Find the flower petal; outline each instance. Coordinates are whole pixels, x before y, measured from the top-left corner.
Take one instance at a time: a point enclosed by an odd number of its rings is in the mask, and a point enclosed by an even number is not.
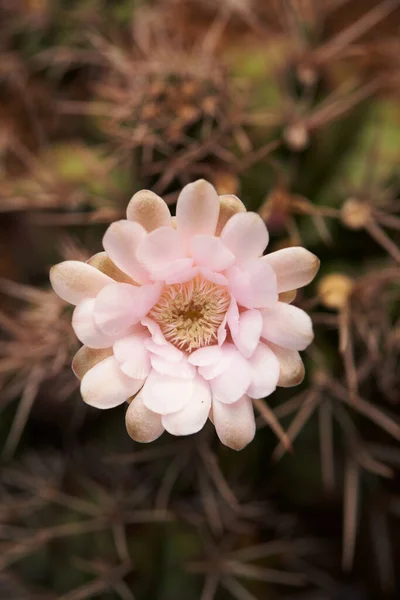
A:
[[[120,367],[121,371],[130,377],[137,379],[145,379],[150,372],[151,368],[150,355],[143,342],[150,337],[148,331],[142,331],[127,336],[116,341],[113,346],[114,355]]]
[[[196,433],[202,429],[207,420],[211,405],[211,394],[209,384],[199,377],[194,380],[192,394],[190,400],[186,406],[178,412],[165,415],[162,418],[162,424],[169,433],[173,435],[190,435]]]
[[[239,312],[237,304],[235,298],[231,298],[230,306],[229,307],[220,326],[219,326],[217,335],[218,345],[222,346],[226,339],[227,333],[226,329],[226,325],[228,325],[230,329],[232,335],[235,335],[238,329],[239,316]]]
[[[219,236],[221,232],[225,225],[231,217],[235,214],[242,212],[246,212],[246,208],[239,198],[234,195],[219,195],[220,205],[220,210],[215,235]]]
[[[268,264],[264,263],[259,259],[249,261],[241,267],[234,266],[228,269],[226,273],[230,283],[230,289],[238,304],[249,309],[254,308],[265,308],[273,305],[278,301],[278,297],[276,281],[276,276],[273,270]]]
[[[129,397],[137,393],[143,385],[143,380],[133,379],[122,373],[114,356],[110,356],[97,364],[84,375],[81,384],[81,394],[84,401],[88,404],[96,408],[105,409],[112,408],[121,404],[126,401]]]
[[[260,343],[253,354],[249,361],[252,373],[251,379],[251,383],[247,391],[248,395],[252,398],[263,398],[271,394],[276,388],[279,377],[279,362],[273,351],[265,344]]]
[[[230,448],[236,450],[241,450],[253,440],[256,430],[253,406],[249,396],[243,395],[238,401],[232,404],[225,404],[214,399],[212,404],[213,420],[217,434],[221,442]]]
[[[156,372],[163,375],[168,375],[168,376],[186,379],[193,379],[196,373],[195,369],[192,365],[188,363],[186,359],[176,362],[170,361],[162,357],[153,354],[151,357],[151,365]]]
[[[142,393],[143,402],[148,409],[163,415],[179,411],[184,408],[189,401],[192,393],[193,380],[189,379],[182,379],[160,374],[152,370],[145,383]]]
[[[304,248],[300,247],[290,247],[265,255],[261,260],[271,266],[276,273],[277,279],[278,292],[285,292],[297,289],[310,283],[315,276],[319,268],[320,262],[316,256]]]
[[[117,282],[122,282],[126,283],[135,284],[131,277],[130,277],[118,268],[111,260],[108,256],[106,252],[99,252],[91,257],[86,263],[94,267],[103,273],[107,275],[112,279]]]
[[[279,362],[279,369],[280,367],[279,375],[278,386],[283,387],[292,387],[298,385],[303,381],[305,372],[304,366],[302,360],[298,351],[282,348],[269,342],[269,346],[276,356]]]
[[[140,287],[122,283],[115,283],[104,288],[97,297],[94,308],[94,318],[97,326],[107,335],[122,336],[126,333],[132,325],[138,323],[148,312],[157,301],[161,292],[161,285],[157,284],[140,286]]]
[[[183,240],[188,241],[192,236],[204,234],[214,235],[219,215],[220,204],[218,196],[213,186],[205,180],[198,180],[196,182],[186,185],[181,192],[178,199],[176,209],[177,229]]]
[[[112,355],[113,352],[111,347],[103,349],[93,349],[84,345],[78,350],[73,359],[72,364],[72,369],[76,377],[81,380],[86,373],[99,362]]]
[[[171,227],[161,227],[147,235],[138,246],[136,252],[136,256],[139,261],[151,275],[152,278],[162,276],[174,262],[182,259],[186,259],[184,246],[181,241],[178,232]]]
[[[146,348],[153,354],[160,357],[169,362],[179,363],[184,357],[184,353],[174,346],[168,342],[166,342],[163,344],[156,343],[153,339],[146,339],[145,344]]]
[[[125,420],[127,431],[131,438],[137,442],[146,443],[154,441],[161,436],[164,431],[164,428],[161,421],[161,416],[147,409],[142,400],[141,394],[138,394],[129,405],[126,413]]]
[[[149,232],[161,227],[167,226],[172,227],[171,215],[168,207],[164,200],[150,190],[141,190],[132,196],[127,208],[127,220],[137,222]]]
[[[231,217],[224,227],[220,235],[220,239],[224,242],[225,246],[233,252],[239,262],[243,262],[260,257],[267,245],[269,240],[268,232],[264,222],[260,216],[254,212],[236,213]]]
[[[95,297],[107,284],[112,283],[112,279],[92,266],[86,263],[78,261],[64,261],[52,267],[50,271],[50,281],[54,290],[59,297],[68,302],[75,305],[85,299]]]
[[[239,315],[238,329],[235,335],[232,333],[233,340],[237,348],[246,359],[251,356],[255,350],[259,342],[263,324],[263,320],[260,311],[254,309],[243,312]]]
[[[189,249],[192,257],[196,265],[206,267],[212,271],[223,271],[232,265],[235,260],[234,254],[226,248],[219,238],[208,235],[196,235],[189,240]]]
[[[262,311],[263,319],[263,327],[261,337],[282,347],[294,350],[303,350],[310,344],[313,339],[313,335],[312,322],[309,316],[302,310],[289,304],[278,302],[274,307]]]
[[[236,349],[233,345],[226,345],[223,349],[228,360],[222,373],[210,380],[210,382],[213,398],[222,402],[229,403],[235,402],[245,393],[249,386],[251,381],[251,369],[247,361]]]
[[[191,364],[199,367],[211,365],[221,360],[223,356],[223,350],[219,346],[215,345],[201,348],[191,353],[188,358],[188,362]]]
[[[147,283],[149,280],[148,274],[144,268],[138,261],[136,257],[136,251],[138,246],[147,235],[146,230],[138,223],[125,220],[121,220],[111,224],[107,230],[103,238],[103,246],[111,260],[116,266],[135,280],[140,283]]]
[[[106,335],[96,324],[94,318],[94,308],[96,300],[94,298],[84,300],[77,305],[73,313],[72,320],[72,326],[78,339],[87,346],[93,349],[98,349],[109,348],[113,343],[115,339],[114,336]]]

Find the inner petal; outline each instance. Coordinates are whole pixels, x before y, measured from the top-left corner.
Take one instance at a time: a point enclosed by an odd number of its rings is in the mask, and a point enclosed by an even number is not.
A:
[[[227,287],[207,280],[202,275],[199,275],[187,282],[165,286],[158,301],[149,312],[149,317],[158,324],[166,339],[181,350],[188,352],[217,343],[218,329],[222,322],[229,307],[231,298]]]

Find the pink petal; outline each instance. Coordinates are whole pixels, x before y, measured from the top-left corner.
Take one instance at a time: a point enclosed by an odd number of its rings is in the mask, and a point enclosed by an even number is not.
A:
[[[177,201],[176,212],[177,229],[183,240],[188,241],[193,235],[214,235],[216,229],[219,213],[220,205],[218,196],[213,186],[204,180],[198,180],[196,182],[186,185],[181,192]]]
[[[232,404],[225,404],[214,399],[212,405],[214,427],[221,442],[230,448],[236,450],[241,450],[254,439],[256,430],[254,414],[252,403],[248,396],[244,395],[236,402]]]
[[[96,299],[94,311],[94,318],[97,326],[105,333],[109,335],[122,336],[127,332],[132,325],[138,323],[148,312],[157,301],[161,292],[161,285],[157,284],[140,286],[134,286],[122,283],[116,283],[108,286],[102,290]]]
[[[261,217],[257,214],[253,212],[242,212],[234,215],[228,220],[221,233],[220,238],[228,249],[231,250],[239,262],[243,262],[260,257],[268,244],[269,238],[267,229]]]
[[[142,394],[143,402],[148,409],[163,415],[178,411],[184,408],[189,401],[192,393],[193,380],[189,379],[182,379],[160,374],[152,370],[149,375],[143,388]]]
[[[112,408],[121,404],[126,401],[129,397],[137,393],[143,385],[144,381],[131,378],[122,373],[114,356],[112,356],[98,363],[85,374],[81,382],[81,394],[84,401],[88,404],[96,408],[105,409]]]
[[[212,271],[223,271],[232,265],[235,260],[234,254],[224,246],[220,239],[209,235],[196,235],[189,240],[189,249],[192,257],[196,265],[202,266],[206,267]]]
[[[78,261],[64,261],[54,266],[50,271],[50,281],[54,290],[59,297],[68,302],[75,305],[86,299],[95,297],[104,287],[113,281],[112,279],[94,267],[86,263]]]
[[[94,320],[93,312],[94,312],[95,299],[87,299],[79,303],[73,312],[72,321],[72,326],[78,339],[85,345],[95,349],[107,348],[112,346],[115,338],[104,333],[98,328]]]
[[[249,261],[244,265],[240,267],[234,266],[227,270],[226,274],[229,280],[231,293],[235,298],[239,305],[248,308],[265,308],[274,305],[278,300],[278,296],[276,280],[276,276],[273,270],[268,264],[264,263],[259,259]]]
[[[138,223],[125,220],[121,220],[111,224],[107,230],[103,238],[103,246],[109,257],[117,267],[130,276],[136,281],[140,283],[147,283],[149,279],[147,271],[139,262],[136,256],[136,252],[139,245],[147,235],[146,230]]]
[[[160,357],[169,362],[179,363],[184,357],[184,353],[174,346],[168,342],[166,342],[163,344],[156,343],[153,339],[146,339],[145,344],[146,348],[153,354]]]
[[[188,362],[191,364],[199,367],[211,365],[221,360],[224,354],[222,349],[219,346],[215,345],[201,348],[193,352],[188,358]]]
[[[278,386],[285,387],[292,387],[298,385],[303,381],[305,372],[304,366],[302,360],[298,351],[282,348],[269,342],[269,346],[276,356],[279,362],[280,369],[279,374]]]
[[[163,276],[175,262],[181,259],[187,259],[184,246],[177,231],[170,227],[162,227],[150,233],[145,237],[137,247],[136,254],[138,260],[150,274],[153,279],[157,278],[162,278]]]
[[[231,403],[235,402],[245,393],[249,386],[251,381],[251,369],[246,359],[231,345],[223,348],[228,360],[222,373],[210,380],[210,382],[213,398],[219,401],[227,403]]]
[[[235,299],[231,298],[230,306],[229,307],[220,326],[219,325],[217,336],[219,346],[222,346],[226,339],[227,334],[226,329],[226,325],[228,324],[232,335],[235,335],[238,329],[239,317],[239,312],[237,304]]]
[[[149,352],[143,343],[149,336],[149,332],[140,332],[127,336],[116,341],[113,346],[114,355],[120,367],[121,371],[130,377],[137,379],[145,379],[149,373],[151,369],[150,357]]]
[[[290,247],[272,253],[262,257],[262,261],[270,265],[276,273],[277,279],[278,292],[284,292],[294,290],[309,284],[315,276],[318,270],[320,262],[316,256],[307,250],[301,247]]]
[[[153,341],[158,344],[165,344],[167,343],[161,330],[158,324],[154,321],[148,317],[144,317],[141,321],[142,325],[147,327],[151,334]]]
[[[268,309],[262,311],[263,319],[263,327],[261,337],[266,339],[280,346],[294,350],[303,350],[310,344],[313,339],[312,321],[308,315],[302,310],[289,304],[278,302],[275,307]]]
[[[198,267],[193,267],[193,259],[180,259],[176,261],[171,265],[165,273],[164,280],[167,285],[172,285],[178,283],[184,283],[193,279],[198,273]]]
[[[160,227],[169,226],[171,227],[171,215],[168,207],[164,200],[154,193],[148,190],[142,190],[134,194],[127,207],[127,219],[131,221],[135,221],[145,228],[148,231],[152,231]]]
[[[179,362],[174,362],[170,361],[160,356],[155,355],[151,355],[151,365],[156,372],[163,375],[168,375],[168,376],[186,379],[193,379],[195,375],[195,368],[186,361],[188,360],[185,359]]]
[[[196,433],[201,430],[206,423],[211,405],[211,395],[209,385],[201,377],[197,377],[193,383],[192,395],[189,402],[183,409],[177,412],[162,416],[162,424],[169,433],[173,435],[190,435]]]
[[[232,332],[232,336],[236,346],[243,356],[247,358],[251,356],[255,350],[259,342],[263,323],[262,315],[258,310],[252,309],[254,310],[248,310],[240,314],[237,333],[234,335]]]
[[[279,377],[279,361],[271,349],[264,344],[260,343],[253,354],[249,361],[252,373],[251,379],[251,383],[246,393],[252,398],[263,398],[271,394],[276,388]]]
[[[216,273],[205,267],[196,267],[197,271],[196,275],[197,274],[201,274],[204,278],[205,279],[218,285],[226,286],[230,285],[228,280],[225,276],[220,273]]]
[[[127,410],[125,419],[127,431],[131,438],[138,442],[144,443],[148,443],[153,441],[160,437],[164,431],[164,428],[161,421],[161,416],[147,409],[144,404],[140,393],[131,402]]]

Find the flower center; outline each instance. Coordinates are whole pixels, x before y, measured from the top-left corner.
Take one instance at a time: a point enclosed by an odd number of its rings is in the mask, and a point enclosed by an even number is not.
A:
[[[226,287],[209,281],[199,275],[190,281],[184,283],[165,286],[157,303],[149,312],[149,316],[158,323],[166,339],[180,349],[189,352],[199,348],[213,344],[217,341],[218,329],[223,321],[230,303],[230,296]]]

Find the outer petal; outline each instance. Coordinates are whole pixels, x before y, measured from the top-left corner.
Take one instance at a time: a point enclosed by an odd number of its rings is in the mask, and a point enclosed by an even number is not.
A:
[[[212,407],[213,415],[213,420],[217,434],[222,443],[234,450],[241,450],[254,439],[256,428],[254,414],[252,403],[248,396],[245,395],[233,404],[225,404],[214,399]]]
[[[144,404],[140,393],[132,401],[129,406],[126,413],[125,419],[127,431],[131,438],[138,442],[147,443],[152,442],[162,435],[164,428],[161,421],[161,416],[147,409]]]
[[[251,382],[247,392],[250,397],[255,398],[263,398],[271,394],[276,388],[278,382],[280,369],[279,368],[279,362],[277,358],[270,348],[264,344],[260,343],[249,361],[252,373]]]
[[[216,229],[219,213],[220,205],[218,196],[213,186],[205,180],[199,180],[185,186],[179,196],[176,209],[177,229],[184,240],[187,241],[193,236],[199,234],[214,235]]]
[[[237,213],[227,222],[220,235],[221,239],[224,243],[235,255],[238,261],[243,262],[260,257],[267,245],[269,240],[268,232],[264,222],[260,216],[253,212]]]
[[[162,227],[148,234],[138,246],[136,253],[137,258],[141,264],[150,274],[152,278],[166,278],[165,273],[169,271],[171,266],[174,267],[174,263],[183,259],[185,263],[182,264],[186,267],[185,249],[179,236],[178,232],[171,227]]]
[[[192,393],[193,380],[189,379],[182,379],[160,374],[152,370],[145,383],[142,393],[143,402],[147,408],[162,415],[176,412],[184,408],[189,401]]]
[[[278,359],[280,368],[279,375],[278,386],[283,387],[291,387],[300,384],[304,378],[305,371],[303,363],[299,353],[295,350],[291,350],[280,347],[274,344],[268,344]]]
[[[93,367],[98,363],[112,355],[112,348],[98,349],[93,349],[86,346],[82,346],[75,355],[72,362],[72,369],[76,377],[81,380],[86,373]]]
[[[171,215],[168,207],[164,200],[150,190],[142,190],[134,194],[127,207],[127,219],[131,221],[136,221],[149,232],[160,227],[168,226],[172,227],[171,219]]]
[[[151,369],[150,354],[144,344],[145,339],[149,338],[149,332],[138,332],[120,339],[115,342],[113,346],[114,355],[120,367],[121,371],[130,377],[137,379],[145,379],[149,373]]]
[[[260,311],[254,309],[243,312],[239,315],[238,332],[232,336],[236,346],[243,356],[247,358],[253,354],[259,342],[263,324],[263,320]]]
[[[121,283],[121,284],[116,283],[105,287],[96,299],[94,310],[94,318],[97,326],[106,334],[116,336],[123,336],[129,329],[134,324],[138,323],[158,300],[161,290],[161,285],[157,284],[141,286],[141,287]]]
[[[111,260],[114,262],[116,266],[135,280],[140,283],[145,283],[149,281],[148,275],[145,269],[138,261],[136,257],[136,251],[138,246],[147,235],[146,230],[138,223],[125,220],[121,220],[111,224],[107,230],[103,238],[103,246]]]
[[[193,389],[191,398],[187,405],[179,412],[169,414],[162,417],[162,422],[166,430],[173,435],[188,435],[193,434],[201,430],[207,421],[211,405],[211,394],[209,384],[200,377],[197,377],[193,383]]]
[[[64,261],[52,267],[50,271],[50,282],[56,294],[64,300],[72,304],[77,304],[83,300],[95,297],[100,292],[103,287],[112,282],[112,279],[92,266],[86,263],[78,261]]]
[[[122,282],[126,283],[135,284],[131,277],[130,277],[118,268],[111,260],[108,256],[106,252],[99,252],[91,257],[87,262],[90,265],[94,267],[103,273],[107,275],[112,279],[117,282]]]
[[[235,260],[234,254],[226,248],[219,238],[208,235],[198,235],[191,238],[189,242],[189,247],[191,255],[196,265],[206,267],[212,271],[223,271],[232,265]]]
[[[137,393],[143,385],[143,380],[136,380],[126,376],[120,369],[114,355],[102,361],[97,364],[84,375],[81,384],[81,394],[84,401],[88,404],[97,408],[104,409],[112,408],[121,404],[126,401],[129,397]]]
[[[216,230],[215,235],[219,236],[223,228],[229,219],[235,214],[242,212],[246,212],[246,208],[239,198],[234,195],[222,195],[219,197],[220,203],[220,211]]]
[[[264,256],[261,260],[271,266],[275,272],[277,277],[278,292],[284,292],[296,289],[304,286],[310,283],[315,276],[319,268],[320,262],[316,256],[304,248],[300,247],[289,247]]]
[[[313,339],[312,323],[310,317],[302,310],[289,304],[278,302],[275,307],[268,309],[262,311],[263,319],[263,327],[261,337],[280,346],[294,350],[303,350],[310,344]]]
[[[249,364],[237,350],[232,346],[223,349],[229,359],[222,373],[210,380],[210,382],[213,398],[222,402],[229,403],[235,402],[245,393],[249,386],[251,381],[251,370]]]
[[[73,312],[72,321],[72,326],[78,339],[84,344],[93,349],[109,348],[113,344],[115,337],[106,334],[97,327],[94,318],[94,314],[95,299],[86,299],[79,303]]]

